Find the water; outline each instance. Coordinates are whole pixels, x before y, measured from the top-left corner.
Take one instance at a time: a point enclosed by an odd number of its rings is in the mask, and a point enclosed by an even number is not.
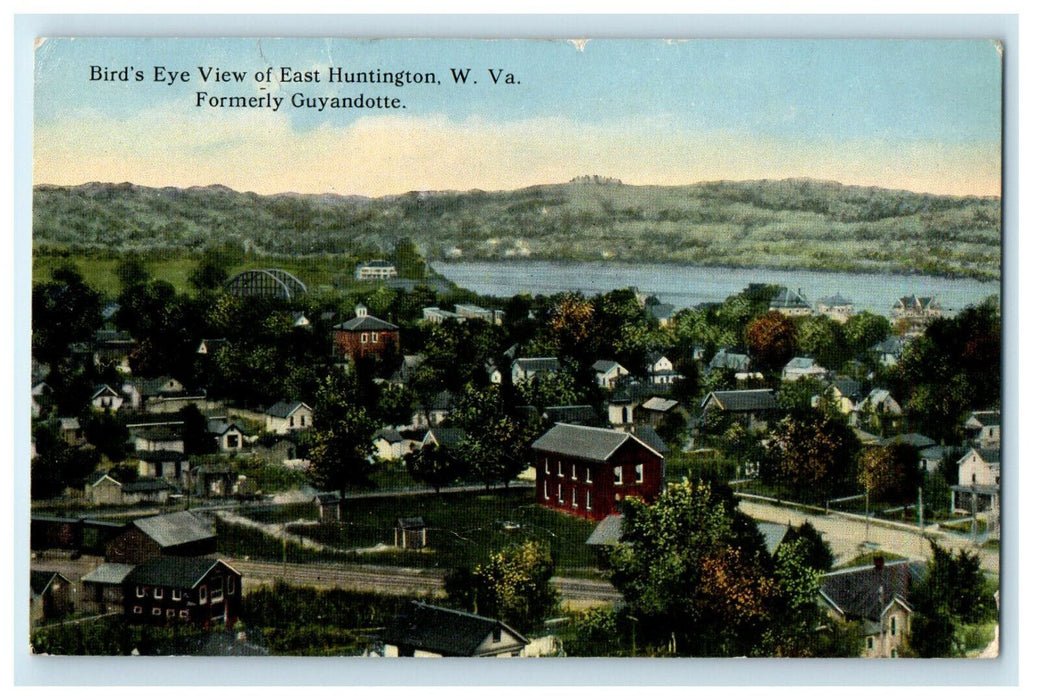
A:
[[[821,298],[839,294],[853,302],[854,311],[866,310],[886,316],[897,299],[906,295],[933,296],[947,313],[953,313],[1000,292],[1000,282],[913,275],[748,268],[705,267],[660,264],[638,264],[599,262],[496,261],[492,262],[440,262],[433,264],[435,270],[460,286],[484,295],[507,297],[522,293],[547,295],[564,291],[578,291],[589,295],[621,288],[634,287],[678,308],[691,307],[707,302],[718,302],[741,291],[750,283],[778,284],[802,292],[811,305]]]

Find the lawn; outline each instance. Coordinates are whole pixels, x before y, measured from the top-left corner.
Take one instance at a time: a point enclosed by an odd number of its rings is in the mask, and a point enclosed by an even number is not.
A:
[[[443,569],[473,566],[488,559],[490,554],[510,544],[533,539],[549,543],[560,574],[586,574],[593,566],[592,554],[584,543],[595,527],[595,523],[549,510],[535,504],[531,490],[524,488],[503,492],[405,496],[349,500],[343,504],[342,522],[329,524],[290,525],[291,532],[339,549],[366,548],[393,544],[394,528],[399,517],[423,516],[428,526],[428,547],[422,551],[380,550],[349,558],[367,563]],[[270,556],[280,558],[282,554],[280,545]],[[270,523],[274,514],[267,512],[261,518]],[[284,516],[301,516],[296,512],[283,512]]]

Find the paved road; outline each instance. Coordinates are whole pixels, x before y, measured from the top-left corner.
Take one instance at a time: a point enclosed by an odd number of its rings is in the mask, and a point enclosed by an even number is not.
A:
[[[872,522],[868,526],[864,521],[851,518],[839,513],[824,514],[809,514],[790,508],[752,500],[742,499],[739,506],[742,511],[757,520],[796,525],[808,521],[820,532],[830,545],[837,563],[845,562],[864,552],[864,542],[875,543],[879,549],[910,558],[927,559],[931,553],[927,537],[933,539],[939,544],[956,552],[963,548],[979,554],[981,567],[986,571],[999,572],[999,552],[989,548],[978,548],[967,538],[934,529],[926,529],[926,537],[922,537],[919,531],[885,526]]]
[[[417,595],[443,594],[443,571],[384,566],[292,564],[236,559],[227,562],[243,574],[243,585],[245,589],[272,583],[279,579],[292,583],[320,588],[339,588],[361,591],[373,591]],[[579,605],[600,602],[618,602],[622,597],[609,582],[600,580],[554,577],[553,582],[560,591],[565,602]]]

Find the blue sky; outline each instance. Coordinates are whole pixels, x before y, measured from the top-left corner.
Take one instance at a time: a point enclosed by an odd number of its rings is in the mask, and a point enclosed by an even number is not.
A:
[[[990,41],[894,40],[592,40],[580,47],[564,41],[315,40],[262,39],[48,39],[36,51],[34,183],[73,184],[96,179],[179,186],[217,183],[259,192],[297,191],[379,195],[418,189],[501,189],[565,180],[577,174],[599,173],[637,184],[683,184],[702,180],[803,177],[944,193],[993,195],[1000,193],[1001,63],[999,47]],[[279,110],[196,108],[194,94],[263,96],[252,74],[269,66],[319,71],[322,84],[264,86],[287,101]],[[348,71],[378,69],[435,72],[440,86],[334,86],[325,82],[330,64]],[[288,107],[290,95],[351,96],[360,93],[400,97],[404,110],[309,110]],[[144,70],[144,83],[90,82],[90,65]],[[247,71],[243,84],[203,84],[197,66]],[[172,87],[151,82],[153,66],[190,71],[190,82]],[[453,85],[450,68],[471,68],[477,85]],[[514,74],[519,85],[492,85],[488,67]]]

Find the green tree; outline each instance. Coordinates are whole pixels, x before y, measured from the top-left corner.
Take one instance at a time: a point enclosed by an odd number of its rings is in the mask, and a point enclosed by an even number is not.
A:
[[[844,327],[844,333],[850,357],[859,357],[865,354],[870,347],[884,340],[892,331],[891,324],[885,317],[866,311],[862,311],[849,318]]]
[[[804,354],[814,358],[818,363],[827,368],[836,369],[840,368],[850,357],[845,338],[842,324],[824,315],[817,315],[802,319],[798,325],[797,334],[798,345]]]
[[[196,404],[192,403],[180,409],[177,414],[178,420],[182,422],[181,433],[184,443],[185,453],[189,455],[198,455],[216,452],[216,441],[208,429],[208,421]]]
[[[212,290],[222,287],[229,277],[225,255],[220,250],[209,248],[204,253],[196,266],[189,275],[188,281],[198,291]]]
[[[96,447],[99,452],[113,462],[118,462],[124,459],[128,453],[129,432],[123,420],[108,410],[101,412],[92,412],[84,421],[84,433],[88,442]]]
[[[559,609],[560,595],[551,581],[555,568],[548,546],[538,541],[527,541],[492,554],[488,562],[477,565],[472,572],[456,572],[445,580],[445,588],[452,603],[487,617],[501,620],[523,633],[533,630]]]
[[[407,454],[404,461],[407,469],[412,478],[434,488],[436,493],[443,487],[452,483],[464,474],[464,466],[456,456],[448,449],[436,444],[431,444]]]
[[[78,269],[72,266],[62,266],[51,272],[51,281],[35,284],[32,293],[32,342],[34,356],[42,362],[56,365],[67,357],[69,343],[88,341],[101,323],[101,299],[99,293],[86,284]]]
[[[315,417],[315,430],[310,451],[310,465],[307,472],[310,479],[318,489],[337,491],[343,499],[348,488],[352,486],[372,487],[371,475],[378,469],[371,459],[376,450],[372,437],[378,427],[362,406],[351,406],[338,416],[323,416],[319,425],[317,413]]]
[[[623,546],[614,548],[611,556],[612,582],[623,595],[630,613],[638,620],[637,634],[644,645],[668,648],[675,654],[700,656],[732,656],[752,653],[760,644],[780,590],[764,566],[760,537],[753,543],[745,533],[749,524],[735,509],[732,499],[723,497],[723,492],[703,484],[682,483],[671,486],[652,506],[631,498],[624,503]]]
[[[777,392],[777,403],[784,409],[791,411],[806,412],[812,408],[812,401],[814,397],[820,396],[825,392],[823,383],[812,377],[801,377],[795,381],[783,381]]]

